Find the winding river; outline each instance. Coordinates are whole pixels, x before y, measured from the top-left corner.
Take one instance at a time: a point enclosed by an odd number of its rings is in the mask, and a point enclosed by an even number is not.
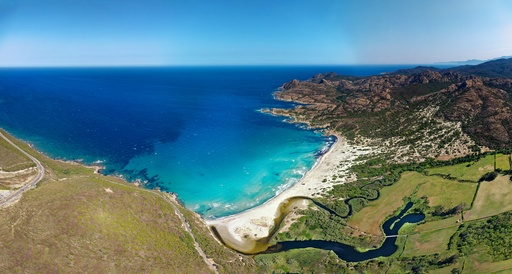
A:
[[[280,242],[268,249],[265,253],[272,253],[281,252],[294,249],[312,247],[327,250],[332,250],[339,258],[348,262],[358,262],[371,259],[382,256],[386,257],[392,255],[397,251],[396,240],[399,229],[406,223],[416,223],[424,220],[425,215],[420,213],[413,213],[406,215],[404,214],[414,205],[410,201],[401,212],[396,216],[389,219],[383,223],[383,230],[386,236],[384,243],[377,249],[369,250],[365,252],[361,252],[352,246],[334,242],[318,240]]]

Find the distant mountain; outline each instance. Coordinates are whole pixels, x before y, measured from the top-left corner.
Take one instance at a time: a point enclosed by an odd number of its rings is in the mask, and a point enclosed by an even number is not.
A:
[[[457,61],[439,62],[435,62],[434,65],[450,65],[454,66],[471,65],[477,65],[486,62],[485,60],[471,59],[472,60],[461,61]]]
[[[495,78],[505,78],[512,79],[512,58],[502,58],[489,61],[476,65],[468,65],[453,67],[445,69],[441,69],[431,66],[420,66],[410,69],[401,69],[396,71],[391,75],[411,75],[427,71],[435,71],[441,73],[452,72],[456,72],[465,75],[472,75],[484,77]]]
[[[512,57],[507,59],[499,59],[487,62],[478,65],[472,66],[468,66],[470,65],[455,67],[446,70],[458,72],[465,75],[475,75],[484,77],[497,78],[512,78]]]
[[[501,56],[503,57],[499,57],[486,60],[482,60],[474,59],[463,61],[455,61],[441,62],[437,62],[433,64],[435,65],[451,65],[456,66],[473,65],[477,65],[490,61],[501,59],[505,59],[512,58],[512,56]]]

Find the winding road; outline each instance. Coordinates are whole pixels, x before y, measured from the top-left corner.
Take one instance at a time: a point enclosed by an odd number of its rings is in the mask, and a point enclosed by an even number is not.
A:
[[[38,182],[43,178],[44,172],[44,168],[40,162],[35,158],[19,147],[15,144],[9,139],[1,132],[0,131],[0,136],[4,139],[10,144],[21,152],[25,155],[36,164],[38,172],[36,177],[19,189],[10,194],[6,197],[3,198],[0,202],[0,207],[2,207],[7,204],[13,200],[18,198],[24,192],[30,189],[35,187]]]

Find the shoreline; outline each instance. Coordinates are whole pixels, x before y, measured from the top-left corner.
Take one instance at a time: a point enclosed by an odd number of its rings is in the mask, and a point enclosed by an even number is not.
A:
[[[347,140],[339,135],[333,134],[336,139],[330,147],[319,159],[311,169],[307,171],[301,179],[293,185],[264,203],[236,214],[214,219],[204,219],[205,223],[210,226],[221,242],[231,248],[246,254],[252,254],[261,252],[266,250],[268,239],[279,225],[283,217],[283,209],[288,207],[291,201],[298,198],[313,198],[321,196],[322,193],[330,189],[333,185],[347,182],[352,179],[348,170],[353,164],[355,159],[362,155],[372,152],[367,147],[352,145],[348,144]],[[335,174],[341,181],[335,182],[331,179]]]
[[[337,184],[342,184],[354,180],[348,170],[359,156],[373,152],[371,147],[349,144],[345,138],[338,134],[331,132],[327,136],[333,136],[334,140],[327,150],[321,152],[319,157],[311,169],[307,171],[301,179],[291,186],[262,204],[235,214],[212,219],[201,218],[220,242],[226,246],[244,254],[253,254],[265,251],[268,246],[268,239],[277,229],[283,219],[292,207],[307,208],[308,204],[305,200],[322,196],[322,194]],[[97,172],[102,169],[102,165],[88,165],[79,161],[55,159],[38,150],[28,142],[17,138],[4,131],[9,135],[24,143],[44,157],[65,163],[79,165],[93,170],[94,173],[98,173],[104,176],[112,176]],[[126,182],[140,187],[137,181],[131,182],[123,178],[119,178]],[[178,197],[176,197],[177,202],[182,204]],[[331,180],[335,176],[339,181]],[[170,195],[176,195],[170,191]]]

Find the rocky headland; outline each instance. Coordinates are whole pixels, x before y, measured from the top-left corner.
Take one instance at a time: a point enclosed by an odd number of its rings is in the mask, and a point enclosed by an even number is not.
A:
[[[473,73],[481,67],[480,74],[485,76],[489,64],[485,63],[478,66],[472,66],[470,75],[456,68],[444,70],[421,67],[409,70],[402,70],[397,73],[367,77],[349,77],[330,73],[318,74],[305,81],[294,80],[285,84],[274,96],[280,100],[300,103],[292,109],[265,109],[269,113],[291,117],[293,122],[305,123],[312,127],[327,128],[347,137],[354,142],[381,148],[379,152],[393,162],[421,161],[426,158],[449,159],[488,149],[501,149],[509,147],[512,143],[512,111],[510,97],[512,90],[512,80],[507,78],[494,78],[479,76]],[[506,68],[498,70],[496,64],[509,67],[512,59],[493,61],[495,71],[506,71]]]

